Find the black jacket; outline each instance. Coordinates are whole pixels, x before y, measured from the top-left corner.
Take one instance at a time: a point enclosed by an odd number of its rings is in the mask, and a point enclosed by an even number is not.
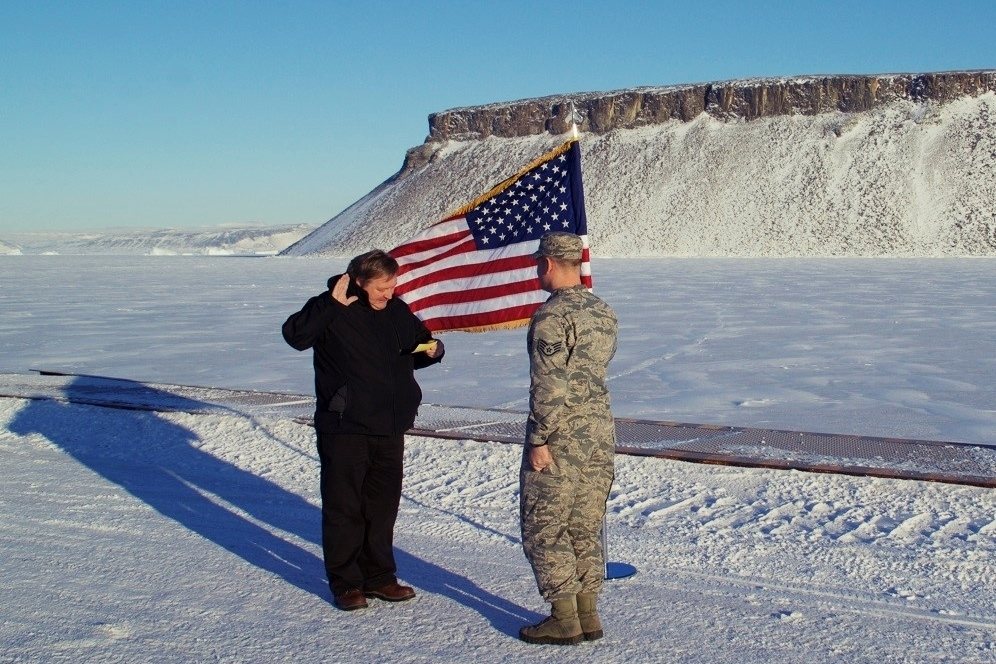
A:
[[[308,300],[302,309],[288,318],[282,326],[282,334],[287,343],[298,350],[313,349],[316,402],[315,426],[317,430],[330,433],[351,433],[373,435],[398,435],[413,426],[422,395],[413,370],[439,362],[442,356],[430,358],[424,353],[411,353],[416,346],[431,339],[431,333],[402,300],[393,297],[382,311],[370,307],[364,291],[352,285],[347,295],[357,295],[360,299],[347,306],[335,301],[330,292],[339,276],[329,279],[329,290]]]

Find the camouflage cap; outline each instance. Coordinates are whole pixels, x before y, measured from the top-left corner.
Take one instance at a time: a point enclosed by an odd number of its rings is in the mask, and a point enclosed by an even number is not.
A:
[[[545,256],[571,261],[581,260],[583,245],[581,237],[572,233],[562,232],[551,232],[546,234],[541,238],[538,250],[533,255],[534,259]]]

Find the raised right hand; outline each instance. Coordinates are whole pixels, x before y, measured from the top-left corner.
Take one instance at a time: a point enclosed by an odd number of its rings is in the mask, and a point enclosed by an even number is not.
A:
[[[357,296],[346,296],[350,281],[350,276],[347,274],[343,274],[336,282],[331,292],[332,298],[344,305],[348,306],[357,300]]]

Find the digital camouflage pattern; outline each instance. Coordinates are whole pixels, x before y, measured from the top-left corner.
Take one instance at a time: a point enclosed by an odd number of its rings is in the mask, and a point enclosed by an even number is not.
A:
[[[577,261],[582,259],[583,245],[582,239],[574,233],[560,232],[548,232],[541,239],[537,251],[533,254],[534,258],[546,256],[568,261]]]
[[[615,434],[606,381],[608,364],[616,351],[617,321],[611,308],[581,285],[557,290],[533,315],[527,339],[530,368],[530,407],[524,456],[520,474],[520,516],[524,551],[534,571],[540,593],[548,602],[573,596],[579,592],[598,593],[604,576],[604,562],[600,534],[607,499],[614,475],[613,465]],[[528,461],[529,446],[547,444],[555,462],[541,473],[533,470]]]

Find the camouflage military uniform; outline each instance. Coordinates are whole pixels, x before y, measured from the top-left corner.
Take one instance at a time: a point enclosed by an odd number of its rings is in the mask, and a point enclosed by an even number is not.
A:
[[[530,407],[525,450],[520,475],[520,514],[524,552],[534,571],[540,593],[548,601],[571,597],[578,593],[598,593],[604,576],[604,561],[600,535],[607,498],[614,475],[613,466],[615,435],[606,382],[607,366],[616,349],[617,319],[609,306],[582,286],[557,289],[533,316],[528,333],[528,350],[530,361]],[[540,472],[534,471],[528,460],[530,445],[548,444],[554,463]]]

